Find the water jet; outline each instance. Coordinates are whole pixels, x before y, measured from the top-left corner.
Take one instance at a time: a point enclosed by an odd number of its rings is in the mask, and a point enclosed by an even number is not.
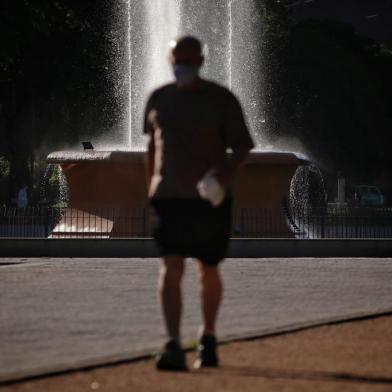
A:
[[[168,44],[172,38],[184,33],[199,36],[208,49],[205,67],[205,76],[231,88],[240,99],[259,150],[251,153],[235,182],[233,188],[236,210],[264,208],[279,211],[277,219],[281,220],[280,233],[260,233],[266,236],[291,235],[282,208],[282,201],[289,197],[291,179],[297,167],[307,163],[306,159],[294,153],[261,151],[264,142],[262,129],[266,126],[262,113],[262,66],[259,60],[260,43],[257,37],[260,31],[260,22],[257,18],[257,1],[250,1],[245,5],[241,1],[231,0],[212,2],[205,0],[146,0],[135,2],[128,0],[124,12],[128,15],[127,42],[129,72],[126,76],[129,88],[128,101],[129,151],[107,151],[87,150],[83,152],[65,151],[51,153],[47,159],[49,163],[61,165],[69,186],[69,207],[54,231],[53,236],[93,236],[125,237],[140,236],[149,231],[148,222],[147,198],[142,149],[146,142],[141,130],[144,107],[149,92],[154,88],[168,81],[171,77],[169,66],[167,62]],[[140,230],[135,230],[135,222],[144,222]]]

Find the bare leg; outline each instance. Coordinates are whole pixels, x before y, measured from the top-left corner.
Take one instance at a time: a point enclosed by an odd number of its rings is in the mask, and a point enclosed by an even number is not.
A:
[[[181,280],[184,270],[184,258],[181,256],[168,256],[161,259],[160,275],[159,280],[159,289],[162,311],[164,318],[168,335],[171,338],[180,336],[180,321],[182,309],[181,286]]]
[[[221,301],[223,288],[218,266],[208,266],[199,261],[200,296],[202,304],[203,324],[201,334],[215,335],[215,328],[217,316]]]

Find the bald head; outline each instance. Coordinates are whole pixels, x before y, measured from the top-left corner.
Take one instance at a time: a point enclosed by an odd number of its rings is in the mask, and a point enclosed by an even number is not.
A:
[[[186,49],[187,50],[192,50],[200,54],[198,55],[201,55],[202,51],[202,45],[200,41],[196,38],[191,36],[183,36],[174,41],[172,46],[173,52]]]
[[[202,52],[202,45],[200,41],[196,38],[191,36],[184,36],[176,40],[171,43],[171,47],[172,49],[170,59],[171,63],[176,65],[179,64],[193,65],[200,68],[203,63],[204,59]]]

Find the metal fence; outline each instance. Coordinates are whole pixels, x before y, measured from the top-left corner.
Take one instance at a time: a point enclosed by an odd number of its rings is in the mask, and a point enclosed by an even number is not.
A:
[[[237,208],[233,212],[232,237],[241,238],[290,238],[309,239],[332,238],[392,238],[392,209],[386,208],[327,208],[309,211],[293,211],[284,206],[280,209],[260,208]],[[152,214],[150,210],[145,208],[135,209],[92,209],[87,210],[64,208],[45,208],[31,207],[23,209],[12,207],[2,207],[0,211],[0,237],[61,238],[150,238],[152,231]]]
[[[30,207],[22,209],[11,207],[2,207],[0,210],[0,237],[34,237],[43,238],[48,237],[55,225],[55,222],[59,221],[61,214],[61,210],[53,208],[48,208]]]
[[[133,209],[81,209],[46,207],[30,207],[22,209],[11,207],[0,208],[0,237],[61,238],[112,238],[137,237],[142,238],[151,236],[151,219],[150,212],[147,208]]]
[[[334,207],[332,208],[324,208],[311,211],[294,211],[286,212],[291,229],[295,234],[296,238],[314,239],[325,238],[368,238],[372,239],[381,238],[392,238],[392,209],[388,208],[354,207],[346,207],[342,208]]]

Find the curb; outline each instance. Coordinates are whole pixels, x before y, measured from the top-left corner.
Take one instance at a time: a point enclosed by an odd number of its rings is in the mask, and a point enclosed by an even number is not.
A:
[[[327,239],[317,240],[295,239],[232,239],[229,246],[227,258],[263,258],[286,257],[392,257],[392,239]],[[153,239],[146,238],[124,239],[47,239],[25,238],[1,238],[0,243],[0,257],[100,257],[111,258],[125,257],[129,258],[136,257],[158,257],[159,255]]]

